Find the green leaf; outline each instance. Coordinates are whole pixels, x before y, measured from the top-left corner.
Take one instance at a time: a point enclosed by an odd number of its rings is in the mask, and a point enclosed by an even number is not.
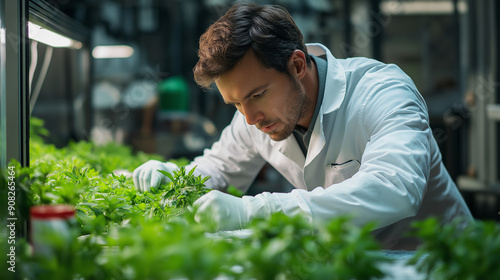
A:
[[[192,177],[196,168],[196,165],[195,167],[191,169],[187,176],[188,177]]]
[[[174,178],[171,173],[167,172],[163,170],[157,170],[157,171],[166,176],[172,181],[174,181]]]

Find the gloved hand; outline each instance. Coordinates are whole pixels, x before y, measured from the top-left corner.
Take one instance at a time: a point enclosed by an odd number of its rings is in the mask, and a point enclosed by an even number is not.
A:
[[[278,200],[272,197],[272,194],[265,192],[256,196],[244,196],[241,198],[221,192],[217,190],[213,190],[204,195],[194,202],[195,216],[196,221],[211,222],[215,224],[218,230],[231,230],[242,229],[247,225],[249,221],[255,218],[269,216],[273,213],[282,210]]]
[[[133,175],[133,180],[137,190],[142,192],[151,190],[149,188],[155,188],[162,184],[169,182],[171,179],[157,171],[162,170],[170,173],[180,168],[175,164],[171,162],[163,162],[156,160],[149,160],[134,170]]]

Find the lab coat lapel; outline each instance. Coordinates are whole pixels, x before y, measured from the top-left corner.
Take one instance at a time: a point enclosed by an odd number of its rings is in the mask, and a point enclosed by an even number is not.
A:
[[[312,44],[307,46],[311,53],[318,55],[326,54],[327,58],[327,75],[324,94],[321,107],[313,129],[304,168],[304,179],[309,190],[311,190],[318,186],[323,186],[324,182],[325,162],[325,154],[323,150],[328,148],[329,145],[336,145],[332,143],[330,138],[327,143],[325,135],[335,135],[333,124],[334,117],[332,114],[339,109],[344,99],[346,91],[346,79],[345,70],[341,64],[337,61],[326,47],[320,44]]]
[[[317,157],[317,156],[322,150],[325,145],[326,142],[323,129],[322,128],[323,118],[323,114],[319,114],[316,120],[312,134],[307,154],[307,157],[305,161],[305,165],[308,165],[313,159]]]
[[[282,141],[271,141],[271,145],[273,146],[273,149],[275,149],[282,153],[285,156],[295,163],[299,166],[301,170],[303,170],[305,161],[305,158],[294,136],[290,135],[288,138]]]
[[[327,48],[320,44],[308,44],[307,46],[308,50],[313,54],[319,55],[326,54],[327,58],[327,76],[325,86],[325,90],[322,101],[321,108],[315,123],[305,163],[306,166],[312,162],[321,152],[326,144],[325,131],[329,132],[333,129],[327,122],[325,116],[337,110],[341,105],[344,99],[346,90],[346,81],[345,70],[341,64],[336,60]],[[329,136],[332,133],[328,133]]]

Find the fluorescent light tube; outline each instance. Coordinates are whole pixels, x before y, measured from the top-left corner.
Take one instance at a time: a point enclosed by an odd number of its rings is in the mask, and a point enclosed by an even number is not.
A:
[[[97,59],[112,58],[127,58],[133,55],[134,51],[135,50],[131,47],[126,45],[100,45],[102,46],[97,46],[93,49],[92,54],[93,57]]]
[[[454,10],[453,1],[409,1],[407,2],[392,0],[388,1],[381,1],[381,9],[384,13],[388,14],[399,15],[413,15],[452,14]],[[458,2],[457,5],[458,12],[463,13],[467,12],[467,4],[463,2]]]
[[[56,33],[47,29],[43,28],[36,24],[28,22],[28,32],[29,38],[45,44],[57,48],[73,48],[78,49],[82,47],[82,43]]]

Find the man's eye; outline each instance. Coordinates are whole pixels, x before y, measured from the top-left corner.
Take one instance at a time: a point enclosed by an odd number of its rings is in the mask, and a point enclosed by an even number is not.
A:
[[[263,96],[268,91],[266,90],[265,90],[260,93],[253,96],[255,98],[259,98]]]

